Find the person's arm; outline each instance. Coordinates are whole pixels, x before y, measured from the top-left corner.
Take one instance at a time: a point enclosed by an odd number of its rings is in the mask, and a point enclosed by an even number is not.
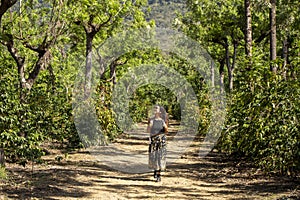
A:
[[[166,117],[165,122],[168,127],[169,125],[169,118],[168,113],[166,113]]]
[[[153,123],[154,122],[150,119],[148,120],[147,133],[150,133]]]
[[[163,124],[164,129],[164,133],[168,133],[168,127],[166,123]]]

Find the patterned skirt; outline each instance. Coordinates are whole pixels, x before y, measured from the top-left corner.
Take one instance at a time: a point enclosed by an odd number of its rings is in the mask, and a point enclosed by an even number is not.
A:
[[[151,141],[149,145],[149,162],[148,164],[150,169],[159,170],[165,170],[166,168],[166,136],[163,134],[157,136],[151,137]]]

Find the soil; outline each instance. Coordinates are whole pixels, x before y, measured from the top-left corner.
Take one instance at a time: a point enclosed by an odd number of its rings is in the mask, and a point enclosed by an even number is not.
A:
[[[214,151],[210,152],[206,157],[202,158],[198,156],[199,147],[200,141],[195,140],[185,153],[173,162],[167,165],[167,170],[162,173],[162,182],[155,182],[152,171],[148,171],[135,173],[115,169],[110,163],[95,158],[95,154],[92,154],[86,150],[79,150],[75,152],[64,153],[58,150],[49,150],[51,154],[43,157],[43,164],[30,163],[25,167],[14,164],[6,164],[6,168],[8,172],[8,179],[0,181],[0,199],[45,199],[49,200],[94,199],[98,200],[103,199],[140,199],[188,199],[244,199],[242,200],[258,199],[275,200],[300,199],[300,183],[299,179],[295,178],[266,175],[258,169],[246,162],[229,158],[222,154]],[[138,125],[136,133],[132,133],[122,136],[114,142],[114,148],[134,152],[147,156],[147,148],[148,140],[145,132],[146,124],[142,123]],[[175,124],[171,124],[168,139],[169,142],[175,134],[177,128]],[[113,160],[115,155],[106,154],[102,157],[109,157]],[[113,163],[120,166],[124,163]],[[130,162],[130,158],[125,161]]]

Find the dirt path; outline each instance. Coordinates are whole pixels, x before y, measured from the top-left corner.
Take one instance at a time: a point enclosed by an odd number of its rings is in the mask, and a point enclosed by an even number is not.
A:
[[[47,199],[51,200],[58,199],[131,199],[219,199],[300,199],[299,181],[281,177],[266,177],[258,170],[243,162],[238,163],[225,157],[220,154],[213,152],[204,158],[199,158],[197,152],[200,143],[195,142],[181,158],[168,165],[167,171],[163,173],[162,182],[155,182],[152,176],[152,172],[132,173],[127,173],[113,169],[107,162],[98,160],[92,155],[85,151],[81,151],[59,156],[55,154],[43,157],[45,164],[33,165],[33,174],[31,164],[25,168],[15,165],[6,165],[11,179],[1,182],[0,187],[0,199]],[[114,145],[115,148],[135,152],[143,156],[147,154],[147,145],[148,141],[146,135],[140,135],[130,134],[122,139],[118,139]],[[137,132],[142,133],[145,129],[145,124],[140,124]],[[175,134],[176,127],[170,127],[171,133],[169,139]],[[126,167],[125,163],[130,161],[130,157],[118,165]],[[105,154],[106,158],[115,155]]]

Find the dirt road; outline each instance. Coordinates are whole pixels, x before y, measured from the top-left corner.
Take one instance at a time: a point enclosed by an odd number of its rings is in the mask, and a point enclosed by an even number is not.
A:
[[[162,173],[162,182],[155,182],[151,171],[136,173],[120,171],[117,170],[105,161],[97,160],[94,155],[86,151],[82,151],[66,154],[54,154],[43,157],[46,163],[32,166],[30,163],[26,168],[8,163],[7,168],[9,171],[10,178],[0,183],[0,199],[46,199],[51,200],[58,199],[62,200],[77,199],[140,199],[184,199],[188,200],[193,199],[289,199],[295,199],[299,198],[299,180],[280,177],[272,177],[263,175],[260,171],[246,163],[228,159],[223,155],[213,151],[204,158],[199,158],[197,153],[199,146],[199,142],[195,142],[180,158],[168,165],[167,171]],[[119,139],[114,144],[114,148],[135,152],[143,156],[147,154],[147,135],[140,135],[130,134]],[[137,133],[144,134],[145,124],[139,124]],[[176,126],[170,127],[170,138],[175,134]],[[114,155],[105,154],[105,156],[111,156],[113,161]],[[130,162],[130,156],[127,161]],[[122,167],[122,163],[118,163]]]

